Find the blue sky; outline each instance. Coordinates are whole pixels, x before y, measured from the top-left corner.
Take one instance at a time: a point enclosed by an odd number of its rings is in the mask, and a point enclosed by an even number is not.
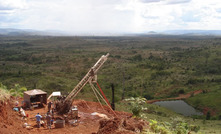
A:
[[[221,0],[0,0],[0,28],[16,28],[23,29],[46,30],[57,30],[72,33],[86,33],[90,34],[97,33],[136,33],[152,31],[160,31],[181,29],[186,30],[194,29],[201,30],[221,30]]]

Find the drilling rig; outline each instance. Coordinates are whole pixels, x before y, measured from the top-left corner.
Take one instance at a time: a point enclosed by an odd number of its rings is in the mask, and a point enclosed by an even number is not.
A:
[[[109,55],[109,53],[105,54],[107,55],[102,55],[101,57],[95,64],[88,72],[83,78],[75,87],[71,92],[65,99],[64,101],[60,101],[55,105],[57,105],[56,111],[57,109],[58,114],[64,114],[68,113],[71,107],[74,100],[74,98],[82,89],[88,82],[91,82],[96,81],[97,77],[97,73],[98,71],[107,59]]]

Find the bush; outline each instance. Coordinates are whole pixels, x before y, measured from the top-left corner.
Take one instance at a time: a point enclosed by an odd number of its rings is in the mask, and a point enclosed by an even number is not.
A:
[[[145,98],[148,100],[154,99],[154,97],[153,96],[149,94],[145,94],[144,97]]]
[[[124,100],[127,101],[130,103],[132,112],[134,116],[140,117],[140,114],[143,108],[142,105],[146,103],[147,100],[144,98],[136,98],[130,97],[132,98],[126,99]]]
[[[179,92],[179,94],[184,94],[185,93],[184,89],[180,89]]]
[[[208,111],[206,116],[206,120],[210,120],[211,116],[211,115],[210,111]]]
[[[218,120],[221,120],[221,115],[219,115],[218,118]]]
[[[132,110],[133,115],[137,117],[140,117],[140,115],[142,108],[141,106],[135,106],[137,107],[133,107]]]
[[[139,54],[137,55],[136,55],[133,57],[132,58],[133,61],[141,61],[142,60],[142,56]]]
[[[181,121],[183,119],[179,118],[175,118],[173,121],[173,123],[171,124],[167,122],[158,122],[155,120],[150,120],[150,125],[149,123],[151,131],[156,132],[154,133],[167,134],[186,134],[190,132],[191,131],[193,131],[197,133],[200,129],[200,126],[192,125],[188,125],[188,123]]]
[[[17,97],[15,98],[19,97],[23,97],[23,92],[28,90],[27,89],[26,87],[22,87],[18,84],[15,84],[13,88],[11,89],[10,90],[11,95]]]
[[[200,126],[192,125],[190,125],[190,130],[196,132],[196,133],[200,130]]]

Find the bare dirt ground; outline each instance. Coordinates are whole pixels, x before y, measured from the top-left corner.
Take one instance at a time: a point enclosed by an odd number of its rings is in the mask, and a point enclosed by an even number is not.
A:
[[[18,112],[12,110],[14,104],[9,102],[5,103],[1,102],[0,107],[0,134],[18,134],[20,133],[27,134],[31,133],[32,134],[38,133],[45,134],[51,133],[56,134],[68,134],[72,133],[83,134],[116,134],[126,134],[139,133],[143,128],[148,126],[148,122],[131,117],[133,116],[129,113],[116,111],[116,115],[106,106],[101,107],[99,103],[95,102],[87,102],[83,100],[76,100],[73,105],[77,105],[79,112],[80,119],[78,121],[74,126],[66,124],[64,128],[55,128],[54,124],[50,130],[45,127],[37,128],[36,125],[36,121],[35,114],[39,113],[44,116],[47,112],[47,108],[35,108],[33,111],[29,110],[25,111],[28,116],[27,120],[22,119]],[[28,130],[27,128],[23,128],[22,126],[25,122],[29,124],[32,129]],[[95,112],[102,114],[107,116],[93,115],[94,111]]]

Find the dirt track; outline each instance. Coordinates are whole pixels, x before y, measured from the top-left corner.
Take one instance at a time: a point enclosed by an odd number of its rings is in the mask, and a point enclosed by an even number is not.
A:
[[[53,124],[51,131],[45,127],[37,128],[36,125],[36,121],[35,116],[38,112],[42,115],[46,114],[47,110],[47,108],[39,108],[32,111],[28,110],[26,110],[26,114],[30,115],[29,116],[27,120],[22,120],[18,113],[19,112],[12,111],[12,108],[13,104],[9,104],[9,102],[7,105],[1,104],[0,107],[0,133],[3,134],[11,134],[24,133],[22,134],[31,133],[38,134],[36,133],[46,134],[50,133],[57,134],[68,134],[72,133],[83,134],[88,134],[100,132],[103,133],[110,133],[108,132],[121,134],[124,133],[133,133],[141,131],[143,128],[143,126],[147,126],[148,123],[144,121],[139,120],[130,117],[133,116],[129,113],[123,112],[116,112],[117,116],[118,117],[114,116],[114,114],[107,106],[103,106],[104,110],[99,103],[93,102],[86,102],[82,100],[78,100],[73,103],[78,106],[79,114],[80,117],[79,122],[76,126],[70,126],[66,125],[65,128],[55,128]],[[30,130],[25,129],[21,126],[26,122],[29,124],[34,128]],[[93,113],[95,112],[107,115],[109,119],[105,119],[105,117],[100,117],[96,115],[91,115],[91,113]],[[119,125],[113,125],[117,123]]]
[[[147,103],[151,104],[152,103],[160,101],[173,100],[178,100],[185,99],[191,97],[191,95],[195,95],[199,94],[203,92],[203,90],[199,89],[201,90],[192,91],[186,94],[181,94],[177,97],[163,99],[153,100],[148,100]]]

